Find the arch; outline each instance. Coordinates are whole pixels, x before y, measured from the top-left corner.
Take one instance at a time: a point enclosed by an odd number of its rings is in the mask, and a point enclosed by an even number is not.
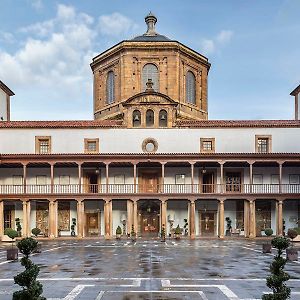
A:
[[[168,123],[168,114],[166,110],[162,109],[161,111],[160,109],[159,116],[159,127],[167,127]]]
[[[194,74],[190,71],[188,71],[186,75],[186,102],[192,104],[196,104],[196,79]]]
[[[141,124],[141,112],[138,110],[134,110],[132,116],[132,126],[135,127],[139,127]]]
[[[146,127],[150,127],[154,126],[154,114],[153,110],[149,109],[148,109],[146,113]]]
[[[148,79],[151,79],[153,84],[153,88],[155,91],[159,91],[159,73],[158,69],[156,65],[151,63],[148,63],[144,65],[142,72],[142,91],[145,91],[147,87],[146,84],[148,81]]]
[[[106,100],[107,104],[110,104],[114,102],[114,97],[115,97],[114,93],[115,91],[114,73],[113,71],[109,71],[107,74],[106,87]]]

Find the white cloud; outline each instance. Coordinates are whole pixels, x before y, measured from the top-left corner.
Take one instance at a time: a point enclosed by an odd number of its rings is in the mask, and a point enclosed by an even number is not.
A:
[[[8,32],[6,32],[0,31],[0,41],[4,42],[5,43],[11,43],[15,42],[15,40],[14,35]]]
[[[219,50],[219,49],[223,47],[230,42],[233,36],[233,31],[229,30],[221,30],[217,35],[217,36],[212,39],[203,39],[201,42],[201,47],[202,51],[206,54],[211,54]]]
[[[41,0],[30,0],[30,2],[33,8],[36,8],[34,9],[39,10],[43,8],[43,1]]]
[[[116,12],[109,15],[104,15],[99,17],[99,29],[102,34],[115,36],[135,30],[137,26],[133,21],[125,16],[120,14]]]

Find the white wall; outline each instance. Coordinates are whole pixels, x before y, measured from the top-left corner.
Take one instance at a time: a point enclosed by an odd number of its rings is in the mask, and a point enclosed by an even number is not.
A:
[[[0,91],[0,120],[1,122],[1,117],[3,117],[3,120],[6,121],[7,121],[7,103],[6,94],[1,88]]]
[[[235,153],[242,152],[246,153],[255,151],[255,135],[272,135],[272,152],[300,152],[300,128],[216,128],[188,129],[184,128],[156,129],[91,129],[0,129],[0,153],[35,153],[35,136],[52,136],[52,153],[83,153],[84,149],[84,138],[100,138],[100,153],[142,153],[142,142],[147,138],[151,137],[157,140],[158,144],[158,153],[199,153],[200,149],[200,137],[214,137],[216,140],[216,152]]]

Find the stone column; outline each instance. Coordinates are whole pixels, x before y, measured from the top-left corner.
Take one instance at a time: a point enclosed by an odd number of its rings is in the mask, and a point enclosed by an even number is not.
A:
[[[137,235],[138,223],[138,213],[137,200],[134,200],[133,203],[133,221],[134,229]]]
[[[256,236],[256,226],[255,209],[255,202],[254,200],[250,200],[249,209],[250,213],[249,214],[249,228],[250,226],[249,234],[249,238],[255,238]]]
[[[80,239],[81,238],[85,235],[83,234],[84,228],[83,211],[84,208],[82,199],[78,199],[77,202],[77,220],[78,224],[77,235]]]
[[[28,220],[27,216],[28,218],[27,211],[27,203],[25,199],[23,202],[22,200],[23,214],[23,222],[22,237],[27,237],[28,229]]]
[[[245,200],[244,201],[244,229],[245,237],[249,237],[249,232],[250,230],[249,225],[249,221],[250,217],[249,216],[250,212],[249,205],[249,201]]]
[[[219,238],[224,238],[224,200],[219,200]]]
[[[193,200],[191,200],[189,204],[190,204],[189,211],[190,218],[189,222],[190,226],[190,235],[191,239],[195,239],[195,201]]]
[[[2,200],[0,200],[0,236],[1,238],[4,234],[4,201]]]
[[[104,207],[104,213],[105,229],[105,239],[110,239],[110,222],[109,211],[110,207],[109,200],[105,200]]]
[[[277,203],[277,207],[276,205],[277,211],[277,234],[278,236],[282,236],[283,234],[283,201],[279,200]]]
[[[166,231],[167,215],[167,201],[165,200],[161,200],[161,220],[160,229],[162,229],[163,224]]]
[[[127,200],[127,233],[130,233],[131,231],[132,226],[133,222],[133,202],[131,200]]]

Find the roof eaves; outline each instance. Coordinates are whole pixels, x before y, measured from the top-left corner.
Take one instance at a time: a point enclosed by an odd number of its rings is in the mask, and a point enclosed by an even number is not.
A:
[[[14,92],[10,89],[0,80],[0,88],[10,96],[14,96],[15,95]]]

